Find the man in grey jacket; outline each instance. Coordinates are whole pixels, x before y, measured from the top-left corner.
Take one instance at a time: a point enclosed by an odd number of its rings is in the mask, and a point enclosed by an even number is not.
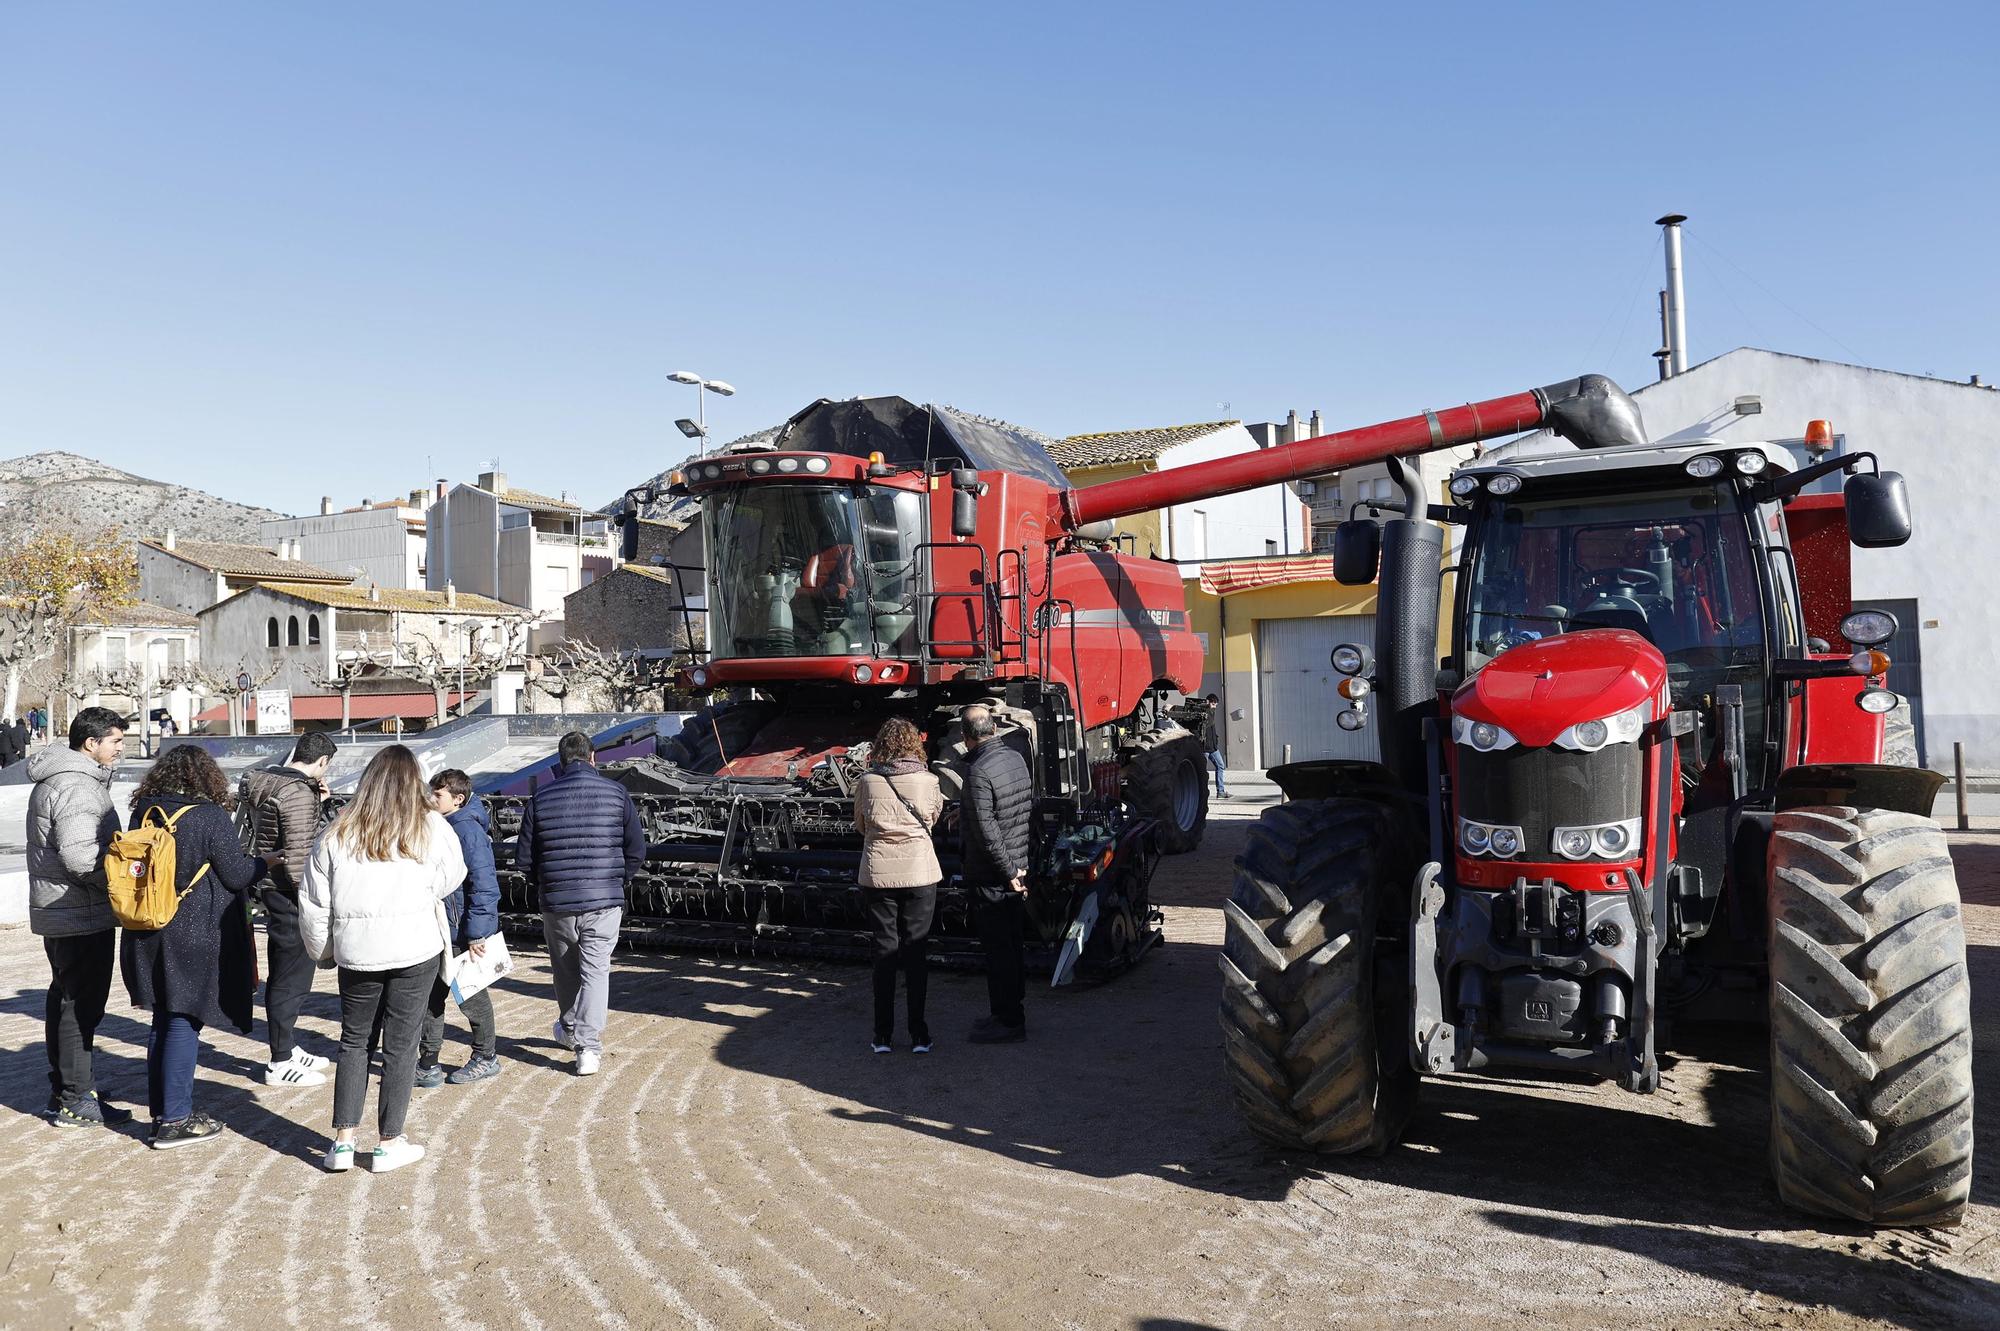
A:
[[[110,796],[112,773],[123,752],[125,722],[121,714],[100,706],[83,709],[70,724],[68,748],[49,746],[36,750],[27,763],[33,786],[27,813],[27,863],[30,880],[30,926],[42,938],[53,976],[46,999],[45,1033],[52,1091],[47,1115],[57,1126],[82,1127],[129,1121],[131,1113],[98,1102],[91,1065],[95,1031],[105,1012],[116,957],[115,930],[103,869],[103,856],[120,827]]]
[[[960,814],[964,839],[962,873],[966,885],[977,899],[977,929],[985,955],[991,1016],[975,1021],[968,1038],[975,1044],[1013,1042],[1025,1039],[1025,972],[1023,948],[1026,881],[1031,845],[1033,783],[1026,761],[999,738],[992,708],[974,703],[961,712],[961,732],[972,753]]]

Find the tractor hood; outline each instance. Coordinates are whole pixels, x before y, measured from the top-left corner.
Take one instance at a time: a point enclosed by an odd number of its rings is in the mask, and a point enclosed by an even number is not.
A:
[[[1660,696],[1667,676],[1665,659],[1656,647],[1639,634],[1621,629],[1590,629],[1549,637],[1508,649],[1461,685],[1451,699],[1453,714],[1500,726],[1526,747],[1546,747],[1571,725],[1605,718]]]

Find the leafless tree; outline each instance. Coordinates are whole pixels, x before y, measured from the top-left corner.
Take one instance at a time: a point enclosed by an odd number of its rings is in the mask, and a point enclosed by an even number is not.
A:
[[[634,651],[606,651],[586,639],[566,641],[557,648],[555,655],[562,674],[610,711],[623,712],[660,709],[669,676],[665,662]]]
[[[183,668],[186,674],[182,682],[200,695],[222,698],[228,707],[232,735],[243,733],[243,721],[238,703],[243,696],[261,688],[280,673],[283,662],[238,662],[232,667],[222,667],[213,662],[190,663]]]

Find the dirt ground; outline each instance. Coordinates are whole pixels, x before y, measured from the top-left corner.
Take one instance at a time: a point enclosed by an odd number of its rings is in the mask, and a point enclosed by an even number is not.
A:
[[[1275,1156],[1248,1139],[1225,1095],[1216,1013],[1219,906],[1247,821],[1215,821],[1201,853],[1167,862],[1158,885],[1171,942],[1136,971],[1094,990],[1032,993],[1028,1044],[968,1047],[961,1033],[984,1003],[977,976],[933,978],[934,1056],[869,1054],[865,972],[654,954],[620,958],[604,1073],[577,1080],[550,1041],[551,993],[537,952],[497,997],[505,1075],[473,1087],[418,1091],[410,1128],[433,1156],[393,1176],[319,1171],[332,1087],[271,1091],[250,1081],[262,1046],[224,1032],[205,1055],[196,1101],[234,1129],[223,1143],[155,1154],[130,1133],[57,1131],[35,1116],[47,1093],[40,1027],[45,970],[38,941],[16,928],[0,938],[0,1326],[976,1327],[1199,1328],[1367,1326],[2000,1327],[2000,834],[1959,837],[1979,1020],[1978,1131],[1986,1148],[1968,1221],[1956,1231],[1889,1234],[1807,1226],[1779,1207],[1763,1170],[1763,1048],[1754,1036],[1722,1037],[1674,1065],[1656,1097],[1533,1080],[1429,1082],[1405,1142],[1381,1159],[1305,1160]],[[144,1108],[143,1024],[119,991],[99,1038],[100,1087]],[[331,1053],[337,1003],[325,976],[308,1009],[308,1048]]]

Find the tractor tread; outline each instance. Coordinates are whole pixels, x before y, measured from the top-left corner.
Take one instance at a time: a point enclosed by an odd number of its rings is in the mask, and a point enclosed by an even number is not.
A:
[[[1329,1153],[1380,1152],[1395,1140],[1414,1094],[1416,1074],[1402,1054],[1400,1027],[1384,1018],[1382,999],[1400,1011],[1401,993],[1376,993],[1376,919],[1394,919],[1407,885],[1400,823],[1394,811],[1364,800],[1292,801],[1263,812],[1237,862],[1232,896],[1225,906],[1224,992],[1221,1013],[1230,1076],[1251,1131],[1280,1147]]]
[[[1159,826],[1159,847],[1166,854],[1184,854],[1199,848],[1208,819],[1209,791],[1207,757],[1197,736],[1177,725],[1170,724],[1138,736],[1122,769],[1122,793],[1125,803],[1136,815],[1155,820]],[[1191,771],[1198,801],[1191,820],[1184,822],[1176,814],[1175,786],[1178,780],[1184,780]]]
[[[1771,1164],[1782,1198],[1801,1210],[1884,1226],[1951,1225],[1961,1218],[1969,1196],[1972,1151],[1970,998],[1956,880],[1941,828],[1927,818],[1896,811],[1834,806],[1780,812],[1767,853],[1770,897]]]

